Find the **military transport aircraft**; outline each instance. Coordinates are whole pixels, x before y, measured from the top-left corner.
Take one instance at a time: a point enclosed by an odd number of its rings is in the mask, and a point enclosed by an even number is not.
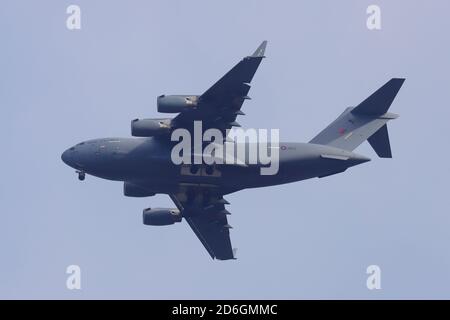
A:
[[[213,259],[226,260],[235,258],[235,251],[231,246],[228,219],[229,211],[224,207],[229,204],[224,198],[225,195],[244,189],[276,185],[317,177],[321,178],[343,172],[350,167],[369,161],[367,157],[353,153],[354,149],[367,140],[380,158],[392,158],[386,122],[398,116],[387,111],[405,80],[393,78],[356,107],[349,107],[333,122],[308,143],[279,143],[279,168],[277,173],[272,175],[260,175],[260,164],[251,164],[245,159],[239,164],[174,164],[171,160],[171,150],[174,145],[170,134],[179,127],[192,131],[194,121],[202,121],[202,130],[215,128],[225,133],[227,129],[239,126],[236,121],[237,115],[244,115],[241,108],[250,89],[250,83],[263,58],[267,42],[265,40],[253,54],[244,58],[210,88],[200,95],[162,95],[157,98],[157,110],[164,113],[178,113],[173,119],[136,119],[131,122],[131,133],[135,138],[105,138],[81,142],[62,153],[62,161],[75,169],[80,180],[84,180],[86,174],[106,179],[124,182],[124,195],[132,197],[148,197],[159,193],[169,195],[177,208],[172,209],[148,208],[143,211],[143,224],[148,225],[170,225],[185,219]]]

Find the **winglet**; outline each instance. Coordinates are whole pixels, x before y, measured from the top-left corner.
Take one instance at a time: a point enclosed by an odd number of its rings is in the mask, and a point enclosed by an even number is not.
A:
[[[264,57],[265,50],[267,45],[267,40],[263,41],[253,54],[252,53],[251,57]]]

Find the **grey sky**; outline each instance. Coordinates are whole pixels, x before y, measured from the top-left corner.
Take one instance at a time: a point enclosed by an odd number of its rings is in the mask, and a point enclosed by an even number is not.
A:
[[[450,29],[449,1],[237,1],[3,1],[0,6],[0,102],[2,143],[0,197],[0,298],[290,298],[450,298],[450,217],[448,148],[450,47],[447,40]],[[160,94],[201,94],[243,56],[250,53],[266,38],[269,42],[265,59],[256,75],[240,123],[247,128],[279,128],[282,141],[308,141],[348,106],[357,104],[393,76],[408,78],[390,110],[402,116],[389,124],[394,160],[379,159],[368,145],[362,145],[356,152],[372,157],[373,161],[332,177],[276,187],[248,190],[226,197],[231,203],[232,242],[238,249],[238,261],[212,261],[185,222],[170,227],[154,228],[142,225],[142,209],[151,206],[173,206],[167,196],[140,199],[124,198],[121,184],[89,177],[82,184],[60,158],[61,152],[77,142],[102,136],[130,136],[130,120],[137,117],[156,117],[156,96]],[[82,31],[68,31],[65,25],[66,7],[71,3],[82,6]],[[65,268],[72,263],[82,266],[82,291],[67,291]],[[377,3],[382,9],[382,31],[369,31],[366,27],[366,7]],[[369,291],[366,287],[366,268],[373,263],[382,268],[382,291]]]

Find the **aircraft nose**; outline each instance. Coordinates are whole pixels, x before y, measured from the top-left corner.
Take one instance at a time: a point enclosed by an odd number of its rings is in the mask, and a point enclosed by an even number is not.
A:
[[[66,150],[61,154],[61,158],[63,162],[69,166],[72,166],[72,160],[71,162],[73,148],[71,148]]]

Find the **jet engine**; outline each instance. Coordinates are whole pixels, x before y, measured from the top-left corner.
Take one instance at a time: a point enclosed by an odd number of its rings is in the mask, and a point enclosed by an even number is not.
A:
[[[160,226],[171,225],[177,222],[181,222],[182,219],[180,211],[178,209],[174,209],[156,208],[154,209],[148,208],[143,210],[143,221],[144,225]]]
[[[124,186],[123,191],[125,196],[132,197],[144,197],[153,196],[156,194],[155,193],[147,189],[135,184],[128,182],[124,182]]]
[[[198,100],[199,96],[187,95],[162,95],[157,98],[157,111],[163,113],[179,113],[188,110],[197,108]]]
[[[170,132],[170,128],[171,120],[169,119],[134,119],[131,123],[131,132],[132,136],[141,137],[149,137],[167,134]]]

